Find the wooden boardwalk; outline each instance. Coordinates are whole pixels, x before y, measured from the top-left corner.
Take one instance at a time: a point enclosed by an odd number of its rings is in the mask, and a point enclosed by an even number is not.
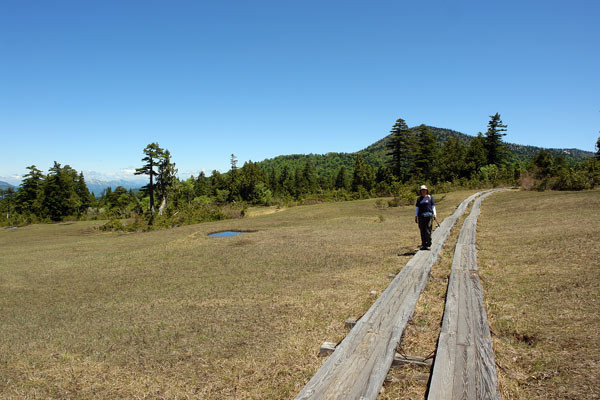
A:
[[[428,399],[432,400],[447,399],[500,399],[497,383],[497,378],[489,327],[486,314],[481,284],[478,276],[475,238],[477,221],[482,200],[493,192],[485,194],[476,200],[469,216],[464,223],[455,250],[449,282],[442,326],[437,348],[429,390]]]
[[[354,327],[298,395],[295,399],[376,399],[393,360],[395,352],[407,323],[415,309],[416,303],[427,281],[432,266],[435,262],[450,231],[472,201],[482,193],[477,193],[464,200],[452,215],[444,220],[433,233],[431,251],[420,251],[410,260],[376,301]]]

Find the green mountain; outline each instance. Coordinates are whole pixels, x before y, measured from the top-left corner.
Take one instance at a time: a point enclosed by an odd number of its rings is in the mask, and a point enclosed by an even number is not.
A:
[[[299,167],[303,167],[309,159],[320,178],[330,179],[336,175],[340,167],[344,166],[348,174],[352,173],[354,165],[356,154],[361,154],[367,163],[375,167],[385,165],[390,158],[387,154],[386,143],[392,135],[388,135],[360,151],[352,153],[302,154],[285,155],[263,160],[260,164],[264,171],[268,171],[274,168],[281,170],[286,165],[293,171]],[[563,155],[568,162],[578,162],[593,157],[594,153],[577,149],[550,149],[533,146],[505,143],[509,154],[509,158],[516,161],[529,162],[539,151],[548,150],[555,155]],[[460,132],[448,129],[428,126],[437,138],[438,143],[442,145],[450,138],[455,138],[468,145],[474,137]],[[412,127],[411,131],[416,132],[416,127]]]

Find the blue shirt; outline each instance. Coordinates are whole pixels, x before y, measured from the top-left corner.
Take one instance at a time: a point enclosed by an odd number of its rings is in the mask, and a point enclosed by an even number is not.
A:
[[[435,202],[432,196],[427,195],[423,197],[419,196],[416,202],[417,212],[417,216],[422,216],[427,213],[429,213],[429,216],[433,216],[434,212]]]

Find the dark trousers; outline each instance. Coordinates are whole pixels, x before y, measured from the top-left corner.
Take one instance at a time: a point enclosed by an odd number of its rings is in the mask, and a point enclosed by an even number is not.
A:
[[[426,247],[430,247],[432,243],[431,238],[432,231],[433,225],[433,217],[428,217],[418,216],[418,225],[420,230],[422,246]]]

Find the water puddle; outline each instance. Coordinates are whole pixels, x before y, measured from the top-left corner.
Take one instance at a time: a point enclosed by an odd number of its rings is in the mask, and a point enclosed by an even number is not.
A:
[[[234,231],[222,231],[224,232],[219,232],[208,234],[209,237],[230,237],[238,235],[245,233],[246,232]]]

